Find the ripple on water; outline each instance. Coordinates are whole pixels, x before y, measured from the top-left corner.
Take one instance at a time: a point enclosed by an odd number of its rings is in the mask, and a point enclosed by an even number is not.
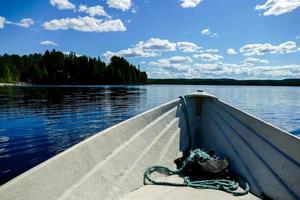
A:
[[[0,143],[4,143],[9,141],[10,138],[7,136],[0,136]],[[5,130],[7,129],[2,129]]]

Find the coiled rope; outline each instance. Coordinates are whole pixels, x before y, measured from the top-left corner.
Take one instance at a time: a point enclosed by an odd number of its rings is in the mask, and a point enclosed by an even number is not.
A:
[[[236,181],[224,179],[204,180],[195,181],[191,181],[190,177],[188,176],[183,176],[184,183],[175,183],[160,181],[155,181],[154,179],[150,178],[150,176],[153,172],[157,172],[162,173],[168,175],[179,175],[183,172],[186,167],[188,163],[192,162],[195,157],[199,157],[199,158],[203,159],[203,161],[215,159],[208,154],[206,152],[199,149],[197,149],[192,151],[191,152],[190,154],[183,163],[182,167],[177,170],[172,170],[166,167],[160,166],[154,166],[147,168],[144,174],[144,184],[147,184],[146,180],[151,183],[155,185],[173,186],[188,187],[207,189],[212,189],[221,190],[232,194],[237,196],[242,195],[244,195],[248,193],[250,189],[249,185],[245,180],[245,188],[243,188],[243,191],[236,191],[239,187],[239,183]]]

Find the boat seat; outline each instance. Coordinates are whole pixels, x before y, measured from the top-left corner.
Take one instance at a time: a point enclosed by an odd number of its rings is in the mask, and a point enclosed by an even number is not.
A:
[[[244,200],[256,200],[261,199],[256,196],[250,193],[246,195],[240,196],[234,196],[231,194],[223,191],[210,189],[197,189],[189,187],[176,187],[172,186],[150,185],[145,185],[129,193],[122,196],[121,200],[166,200],[208,200],[206,199],[215,200],[239,200],[237,199]],[[157,179],[161,181],[176,182],[183,182],[182,178],[181,178],[176,175],[170,176]]]

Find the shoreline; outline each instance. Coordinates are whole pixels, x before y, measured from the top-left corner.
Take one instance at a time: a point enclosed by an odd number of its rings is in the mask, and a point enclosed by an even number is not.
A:
[[[11,83],[0,82],[0,87],[85,87],[112,86],[127,86],[148,85],[205,85],[226,86],[280,86],[295,87],[299,87],[300,83],[295,84],[287,83],[280,82],[276,84],[264,84],[252,83],[248,84],[238,83],[240,81],[238,81],[234,83],[228,83],[212,82],[206,83],[202,82],[198,83],[197,82],[193,83],[189,82],[163,82],[165,81],[160,82],[156,82],[150,81],[150,83],[144,84],[35,84],[23,82]]]
[[[33,85],[31,84],[22,82],[14,83],[6,83],[0,82],[0,87],[14,86],[21,87],[28,87]]]

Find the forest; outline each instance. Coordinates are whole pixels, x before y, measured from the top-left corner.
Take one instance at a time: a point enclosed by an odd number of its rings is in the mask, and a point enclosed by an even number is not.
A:
[[[20,56],[18,55],[7,55],[9,54],[0,55],[0,82],[10,83],[23,82],[35,84],[147,84],[147,73],[141,71],[122,57],[113,56],[108,64],[100,60],[100,58],[95,58],[84,56],[76,56],[76,54],[72,52],[69,54],[65,54],[59,51],[54,50],[50,51],[47,50],[43,55],[38,53]]]

